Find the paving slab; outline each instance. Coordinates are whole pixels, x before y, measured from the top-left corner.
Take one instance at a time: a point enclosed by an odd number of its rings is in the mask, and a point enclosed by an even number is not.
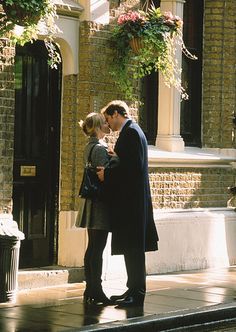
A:
[[[118,309],[112,306],[83,305],[82,297],[85,285],[83,282],[18,291],[16,303],[8,303],[0,304],[0,332],[31,332],[38,331],[43,332],[72,331],[112,331],[116,332],[129,331],[139,332],[164,331],[189,331],[193,329],[200,332],[208,325],[226,320],[230,323],[236,318],[236,303],[235,299],[236,293],[236,265],[229,268],[212,269],[147,276],[147,293],[143,307],[139,307],[123,309]],[[108,296],[124,292],[126,280],[120,279],[118,280],[108,280],[103,283],[104,290]]]

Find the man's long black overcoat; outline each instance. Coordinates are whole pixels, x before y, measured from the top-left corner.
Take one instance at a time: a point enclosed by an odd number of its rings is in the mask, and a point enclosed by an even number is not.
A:
[[[157,250],[158,237],[153,217],[153,211],[149,184],[148,169],[147,142],[144,134],[138,124],[129,119],[122,129],[119,136],[114,149],[120,160],[119,166],[105,170],[105,181],[108,185],[110,189],[110,203],[112,219],[112,254],[123,254],[133,248],[143,249],[145,251],[152,251]]]

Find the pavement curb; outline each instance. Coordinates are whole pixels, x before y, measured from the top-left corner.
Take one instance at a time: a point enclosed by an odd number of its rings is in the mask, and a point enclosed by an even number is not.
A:
[[[222,304],[191,310],[181,310],[176,312],[170,312],[163,314],[150,315],[143,317],[138,317],[120,321],[116,321],[109,323],[92,325],[85,327],[81,327],[78,329],[72,329],[67,332],[83,331],[90,332],[98,331],[101,332],[105,331],[118,332],[128,332],[132,331],[137,332],[150,332],[173,331],[178,328],[186,328],[195,325],[200,325],[209,323],[214,326],[214,324],[218,325],[225,320],[236,319],[236,302],[231,302],[233,303]]]

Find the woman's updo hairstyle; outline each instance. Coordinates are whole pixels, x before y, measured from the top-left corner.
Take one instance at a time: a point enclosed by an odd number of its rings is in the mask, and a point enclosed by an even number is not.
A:
[[[97,135],[97,129],[101,129],[101,128],[104,123],[105,122],[104,117],[102,114],[93,112],[93,113],[88,114],[85,119],[85,120],[80,122],[82,129],[86,135],[92,137],[96,137]]]

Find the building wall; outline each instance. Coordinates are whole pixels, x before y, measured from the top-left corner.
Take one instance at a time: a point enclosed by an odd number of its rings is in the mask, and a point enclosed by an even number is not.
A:
[[[214,167],[206,166],[182,167],[163,166],[150,167],[150,181],[157,227],[160,232],[160,249],[158,253],[148,255],[148,269],[150,273],[171,271],[178,269],[198,268],[212,266],[212,264],[228,264],[236,261],[230,244],[234,240],[221,230],[225,227],[235,233],[234,211],[225,209],[228,200],[227,187],[235,184],[235,169],[228,167]],[[110,46],[109,39],[111,26],[81,20],[79,30],[79,51],[78,55],[79,67],[78,73],[63,76],[61,147],[60,197],[59,228],[59,242],[58,263],[67,266],[83,266],[83,256],[86,246],[86,236],[85,231],[74,227],[78,205],[78,193],[83,170],[83,150],[86,143],[86,138],[78,124],[89,112],[97,111],[112,99],[123,99],[108,74],[109,64],[112,60],[113,51]],[[202,139],[204,147],[220,149],[235,147],[234,131],[232,120],[235,108],[235,41],[236,31],[234,23],[234,16],[236,4],[234,0],[220,1],[205,0],[203,67],[202,128]],[[12,195],[13,148],[14,130],[14,70],[13,65],[14,49],[4,48],[0,44],[0,147],[1,151],[0,164],[0,206],[7,205]],[[126,5],[130,8],[137,7],[139,1],[121,1],[122,6],[118,8],[115,0],[111,4],[111,18],[115,18]],[[199,242],[201,235],[207,231],[209,241],[211,232],[215,229],[214,245],[205,247],[203,241]],[[220,212],[208,214],[198,214],[192,208],[212,209],[219,208]],[[132,116],[138,121],[138,101],[130,104]],[[214,260],[214,251],[220,239],[224,249]],[[178,257],[175,264],[171,259],[169,243],[174,244],[173,249]],[[182,222],[178,209],[185,209],[187,218]],[[231,248],[230,255],[227,260],[226,245]],[[108,261],[112,260],[107,247],[106,256]],[[183,233],[185,239],[190,239],[183,248]],[[200,224],[196,233],[195,220]],[[112,135],[109,142],[114,143],[115,139]],[[167,209],[171,210],[172,214],[164,213]],[[188,258],[183,254],[191,253]],[[195,235],[195,242],[191,241]],[[200,256],[196,255],[199,250]]]
[[[236,30],[235,21],[236,3],[234,0],[220,1],[205,0],[204,20],[203,59],[203,87],[202,110],[202,135],[203,146],[207,147],[230,148],[235,148],[235,131],[232,120],[235,112],[236,101],[235,94],[236,70],[235,72],[236,62],[235,52],[236,50]]]
[[[182,209],[203,208],[226,207],[229,198],[228,187],[233,186],[236,173],[236,171],[229,168],[158,168],[150,168],[150,182],[152,193],[153,206],[157,209]]]
[[[14,87],[14,58],[15,50],[7,44],[5,40],[1,40],[0,43],[0,212],[3,208],[5,212],[11,200],[12,196],[13,167],[13,159],[14,133],[14,98],[15,94]]]
[[[229,161],[219,167],[209,166],[207,161],[200,165],[196,159],[193,166],[180,166],[174,167],[167,163],[163,166],[150,166],[150,182],[156,223],[160,236],[160,251],[147,254],[147,271],[151,274],[184,269],[201,268],[212,266],[226,265],[235,261],[232,248],[232,239],[222,229],[230,229],[234,235],[236,229],[233,210],[228,211],[226,207],[229,198],[227,187],[234,185],[235,170],[229,165]],[[236,4],[232,1],[215,1],[205,0],[203,64],[202,132],[203,147],[219,149],[234,147],[232,141],[232,117],[235,100],[235,77],[233,53],[234,47],[234,41],[230,44],[232,33],[235,34],[235,28],[233,24],[233,15]],[[78,120],[82,119],[91,111],[98,111],[108,102],[113,99],[124,99],[114,85],[108,73],[110,62],[114,53],[110,46],[109,39],[113,20],[122,10],[139,7],[139,1],[121,1],[121,7],[118,6],[118,1],[111,1],[110,6],[111,25],[103,25],[85,20],[80,22],[79,67],[77,86],[77,114],[73,118]],[[73,132],[74,138],[70,138],[72,149],[76,148],[76,171],[69,177],[63,179],[67,173],[66,165],[71,165],[73,157],[62,159],[66,172],[62,176],[62,183],[67,184],[68,190],[61,193],[60,233],[65,235],[59,247],[59,263],[63,265],[83,265],[83,253],[86,247],[86,235],[84,230],[76,229],[74,224],[77,213],[78,192],[82,174],[82,153],[86,140],[79,126]],[[104,269],[107,277],[117,275],[117,266],[124,272],[122,257],[110,257],[109,242],[104,257]],[[138,102],[133,104],[127,100],[133,117],[138,121]],[[169,247],[172,242],[175,255],[174,262],[171,258]],[[216,247],[219,242],[221,248],[216,254]],[[63,116],[69,120],[69,115],[63,112]],[[208,241],[213,233],[212,245]],[[204,238],[201,234],[208,234],[208,239]],[[115,139],[111,137],[109,142],[114,143]],[[62,145],[66,143],[62,136]],[[232,249],[227,251],[226,246]],[[183,239],[191,239],[183,242]]]
[[[80,128],[79,121],[83,120],[89,112],[96,112],[110,100],[111,96],[111,86],[107,80],[106,65],[107,60],[111,51],[108,46],[108,37],[109,31],[105,29],[100,25],[95,23],[85,21],[80,24],[79,53],[79,73],[76,75],[71,75],[64,77],[63,82],[62,126],[61,145],[61,179],[60,202],[60,211],[76,211],[77,209],[79,187],[82,178],[83,170],[83,152],[86,141],[86,137]]]
[[[94,22],[82,21],[80,25],[79,68],[78,81],[76,86],[76,77],[73,78],[74,89],[67,93],[68,84],[64,84],[64,107],[63,116],[65,120],[62,135],[62,173],[61,210],[77,209],[76,199],[82,175],[82,153],[86,140],[77,122],[85,117],[88,113],[93,111],[97,112],[108,102],[113,99],[123,99],[121,95],[114,85],[108,73],[110,64],[114,55],[109,42],[111,26],[105,26]],[[232,138],[233,129],[232,122],[235,100],[235,84],[233,84],[235,77],[235,70],[232,69],[235,64],[234,54],[235,44],[231,45],[229,36],[236,32],[232,27],[233,11],[236,6],[233,0],[228,2],[226,7],[222,1],[205,1],[204,45],[203,58],[203,87],[202,122],[203,144],[207,147],[224,148],[233,147]],[[227,187],[234,185],[234,170],[222,168],[188,169],[155,168],[150,170],[150,176],[153,199],[155,208],[225,207],[228,199]],[[129,2],[122,1],[122,7],[118,8],[115,2],[111,8],[111,16],[117,15],[124,8],[126,3],[129,8],[137,7],[137,1]],[[127,101],[131,107],[133,115],[138,121],[138,104],[132,104]],[[72,110],[68,112],[69,105],[67,100],[72,93],[74,100]],[[223,28],[221,24],[225,14],[231,23],[223,22]],[[226,45],[227,47],[223,59],[223,49]],[[170,181],[169,187],[165,181],[167,177]],[[77,87],[77,101],[74,97]],[[73,153],[75,146],[76,158]]]
[[[77,139],[78,124],[77,117],[77,75],[68,75],[63,77],[63,89],[62,112],[62,118],[61,141],[61,172],[60,179],[61,177],[60,198],[60,210],[66,211],[75,209],[75,203],[74,205],[75,197],[76,171],[78,162],[76,158],[77,154],[76,152],[78,148]]]

